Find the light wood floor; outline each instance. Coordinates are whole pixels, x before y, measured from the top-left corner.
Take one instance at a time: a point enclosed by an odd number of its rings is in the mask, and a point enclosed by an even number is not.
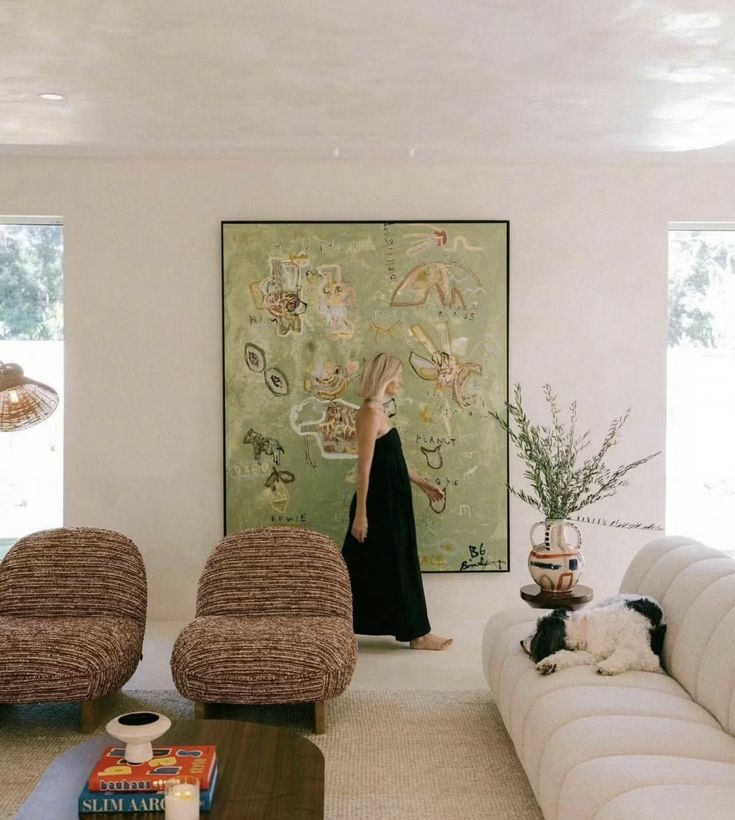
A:
[[[412,650],[390,638],[366,637],[359,638],[359,658],[351,686],[366,689],[390,690],[401,689],[478,689],[486,686],[482,670],[481,645],[486,618],[480,619],[432,620],[432,628],[438,634],[454,638],[454,644],[447,650],[441,652]],[[136,672],[125,688],[143,690],[174,689],[169,666],[171,650],[176,637],[185,624],[178,621],[150,621],[147,626],[142,660]]]

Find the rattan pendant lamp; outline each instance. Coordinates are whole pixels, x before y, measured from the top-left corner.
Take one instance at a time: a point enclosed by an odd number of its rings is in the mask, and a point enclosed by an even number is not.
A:
[[[48,418],[57,408],[59,401],[58,393],[49,386],[25,377],[22,368],[16,364],[0,362],[0,432],[16,431],[30,427]]]

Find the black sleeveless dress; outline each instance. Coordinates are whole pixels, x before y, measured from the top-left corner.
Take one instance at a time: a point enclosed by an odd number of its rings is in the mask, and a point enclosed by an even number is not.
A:
[[[393,429],[377,438],[370,473],[367,500],[368,533],[365,542],[359,542],[351,534],[356,508],[356,495],[352,498],[349,523],[343,546],[343,555],[349,571],[353,597],[353,624],[355,634],[394,635],[398,641],[410,641],[430,632],[417,549],[416,533],[410,481],[397,429]]]

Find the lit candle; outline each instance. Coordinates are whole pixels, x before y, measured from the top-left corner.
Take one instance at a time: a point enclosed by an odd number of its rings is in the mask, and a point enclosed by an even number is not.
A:
[[[199,791],[197,783],[173,783],[167,786],[165,800],[165,820],[199,820]]]

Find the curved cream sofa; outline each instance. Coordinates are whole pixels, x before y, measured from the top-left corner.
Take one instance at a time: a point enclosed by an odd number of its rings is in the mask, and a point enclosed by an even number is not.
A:
[[[484,673],[546,820],[733,820],[735,813],[735,561],[723,553],[682,537],[663,537],[650,542],[634,557],[621,583],[620,592],[650,594],[662,603],[668,627],[662,659],[669,674],[627,672],[615,677],[598,676],[592,667],[577,667],[542,677],[518,643],[531,632],[540,611],[522,607],[493,615],[485,629],[483,645]]]

